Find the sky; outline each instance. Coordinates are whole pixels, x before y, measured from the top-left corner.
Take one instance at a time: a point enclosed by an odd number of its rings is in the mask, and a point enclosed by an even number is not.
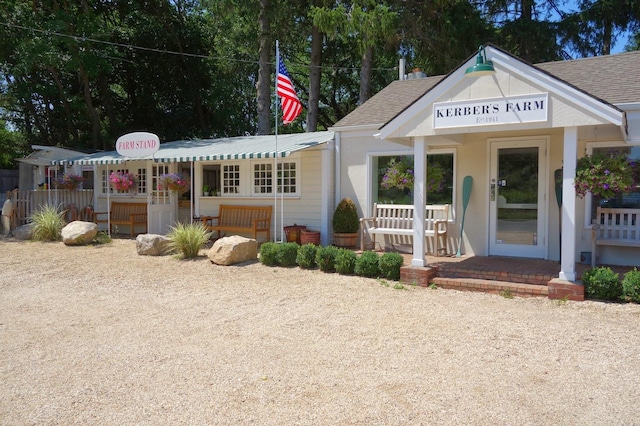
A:
[[[624,51],[625,47],[629,41],[630,33],[626,32],[618,38],[611,51],[611,54],[620,53]],[[572,11],[576,11],[579,9],[577,3],[578,5],[578,0],[565,0],[562,5],[558,7],[563,10],[568,12]]]

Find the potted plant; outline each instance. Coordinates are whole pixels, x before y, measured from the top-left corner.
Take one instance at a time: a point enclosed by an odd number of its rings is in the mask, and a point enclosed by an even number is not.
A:
[[[210,185],[206,184],[204,184],[203,187],[203,195],[205,196],[209,196],[210,194],[210,189],[211,189]]]
[[[54,184],[58,189],[68,189],[73,190],[78,189],[83,182],[84,178],[82,176],[69,173],[62,176],[55,181]]]
[[[359,219],[355,203],[350,198],[343,198],[337,206],[332,219],[334,245],[341,247],[352,247],[356,246],[357,242],[359,226]]]
[[[188,177],[181,173],[170,173],[161,175],[159,180],[158,187],[159,190],[168,190],[175,193],[181,194],[189,190],[190,182]]]
[[[617,193],[631,191],[637,185],[639,169],[635,161],[628,159],[625,153],[618,152],[612,152],[608,154],[602,154],[598,153],[591,155],[587,155],[579,159],[577,163],[574,185],[576,192],[579,197],[584,197],[588,192],[606,199],[615,197]]]
[[[137,193],[138,187],[138,180],[137,176],[131,173],[126,172],[112,172],[109,178],[110,182],[114,189],[120,193],[124,192],[128,192],[133,195]]]

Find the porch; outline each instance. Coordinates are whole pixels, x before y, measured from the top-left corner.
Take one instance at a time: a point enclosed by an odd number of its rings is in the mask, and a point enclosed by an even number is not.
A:
[[[442,257],[426,255],[427,267],[410,267],[412,255],[407,253],[401,253],[405,260],[405,266],[401,270],[401,282],[426,287],[433,284],[440,288],[482,292],[496,294],[508,294],[521,297],[546,297],[553,299],[584,300],[584,291],[582,285],[557,280],[562,266],[556,261],[526,258],[495,256],[465,256],[458,258],[454,256]],[[578,281],[586,270],[590,269],[590,265],[576,263],[576,274]],[[610,266],[613,271],[621,275],[634,268],[631,266]]]

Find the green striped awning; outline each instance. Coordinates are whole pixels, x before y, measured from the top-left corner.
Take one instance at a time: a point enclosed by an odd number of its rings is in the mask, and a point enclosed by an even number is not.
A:
[[[294,152],[313,147],[333,140],[334,132],[326,131],[316,132],[278,135],[276,140],[276,135],[242,136],[229,138],[186,140],[162,143],[159,149],[154,155],[137,158],[124,157],[113,151],[68,158],[52,162],[52,164],[85,165],[121,164],[128,161],[143,160],[152,160],[160,162],[222,161],[227,160],[256,159],[282,157],[286,157]]]

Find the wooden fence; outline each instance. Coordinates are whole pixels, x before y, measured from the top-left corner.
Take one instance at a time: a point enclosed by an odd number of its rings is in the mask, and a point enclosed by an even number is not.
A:
[[[65,215],[67,221],[75,220],[79,217],[80,212],[93,205],[93,189],[71,190],[59,190],[45,190],[11,191],[7,193],[7,199],[11,199],[14,209],[14,216],[12,220],[12,229],[18,226],[26,224],[30,215],[34,212],[41,206],[48,204],[59,206],[59,210],[66,210]]]

